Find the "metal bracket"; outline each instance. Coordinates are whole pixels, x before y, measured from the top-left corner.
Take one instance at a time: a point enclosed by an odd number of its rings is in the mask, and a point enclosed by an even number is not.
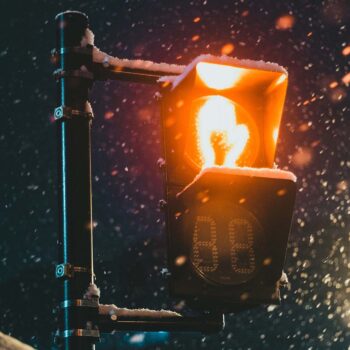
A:
[[[78,46],[74,47],[67,47],[61,48],[58,50],[55,48],[51,50],[51,55],[54,56],[60,55],[73,53],[87,55],[92,55],[93,46],[88,44],[86,47],[82,47]]]
[[[99,302],[97,300],[81,299],[76,299],[74,300],[66,300],[60,303],[60,306],[63,310],[63,308],[74,307],[80,307],[84,308],[86,307],[93,308],[97,308],[97,310],[99,306]]]
[[[90,119],[93,119],[93,114],[90,112],[84,112],[70,108],[71,107],[62,106],[58,106],[60,107],[55,108],[54,113],[54,118],[57,120],[66,119],[70,119],[76,117],[82,117]]]
[[[171,331],[212,333],[221,331],[224,327],[225,323],[224,314],[206,315],[184,317],[186,316],[168,317],[137,317],[130,315],[116,316],[118,315],[101,315],[100,313],[98,322],[100,333],[109,333],[117,331]]]
[[[90,80],[94,80],[94,74],[86,69],[82,70],[84,69],[70,70],[66,71],[62,69],[56,69],[53,74],[56,80],[66,77],[72,77],[85,79]]]
[[[77,337],[99,338],[100,338],[100,334],[99,330],[81,329],[72,329],[70,330],[65,330],[61,332],[60,332],[58,336],[62,338]]]
[[[60,264],[56,266],[56,278],[71,278],[73,277],[75,273],[91,273],[91,270],[87,268],[83,267],[74,266],[70,264]]]

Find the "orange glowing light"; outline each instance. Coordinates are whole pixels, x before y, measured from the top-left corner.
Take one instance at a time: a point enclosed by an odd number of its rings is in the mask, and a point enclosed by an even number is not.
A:
[[[227,168],[246,167],[273,167],[280,123],[288,81],[288,74],[286,70],[276,64],[224,57],[216,58],[208,55],[196,59],[183,74],[174,80],[171,89],[164,89],[163,94],[162,115],[165,147],[167,160],[168,181],[180,185],[185,185],[197,174],[203,169],[211,167],[223,167]]]
[[[350,73],[347,73],[344,77],[343,75],[342,82],[346,85],[350,84]]]
[[[234,45],[232,43],[228,43],[224,45],[221,49],[221,54],[224,55],[230,55],[234,50]]]
[[[230,66],[226,65],[204,62],[199,62],[196,67],[197,74],[201,80],[207,87],[218,90],[222,90],[231,88],[235,86],[242,77],[245,70],[239,67]]]
[[[240,165],[242,159],[249,164],[253,162],[258,148],[259,136],[255,123],[245,110],[228,98],[218,95],[211,95],[194,101],[195,106],[192,110],[193,124],[194,129],[192,147],[188,144],[187,153],[196,166],[203,169],[209,167],[215,166],[234,167]]]
[[[338,86],[338,82],[334,81],[330,83],[329,86],[332,90],[333,89],[337,87]]]
[[[203,168],[216,165],[218,158],[222,157],[222,164],[227,167],[236,165],[236,162],[246,146],[249,136],[248,128],[244,125],[237,125],[236,118],[235,105],[229,100],[221,96],[210,96],[198,111],[197,120],[197,127],[199,148],[203,162]]]
[[[350,54],[350,45],[345,47],[344,47],[342,51],[342,53],[345,57],[346,56]]]
[[[279,30],[286,30],[290,29],[294,26],[295,22],[295,17],[291,15],[286,15],[279,17],[276,21],[275,27]]]
[[[279,130],[280,129],[276,127],[275,129],[274,127],[273,134],[273,139],[276,145],[278,138]]]

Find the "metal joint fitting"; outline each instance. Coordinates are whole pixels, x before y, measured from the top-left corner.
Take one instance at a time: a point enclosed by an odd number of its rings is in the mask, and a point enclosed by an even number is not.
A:
[[[93,119],[93,114],[90,112],[85,112],[73,109],[69,107],[64,106],[60,106],[54,109],[54,117],[56,120],[67,119],[71,119],[75,117],[81,117],[89,119]]]
[[[64,338],[77,337],[96,338],[100,338],[100,334],[99,330],[87,329],[71,329],[69,330],[65,330],[59,333],[59,337]]]
[[[70,264],[60,264],[56,266],[56,274],[55,272],[56,278],[71,278],[73,277],[75,273],[91,273],[91,270],[87,268],[83,267],[74,266]]]
[[[81,299],[75,299],[73,300],[66,300],[60,303],[60,307],[63,308],[61,309],[71,307],[84,308],[88,307],[89,308],[97,308],[98,310],[99,304],[97,300]]]

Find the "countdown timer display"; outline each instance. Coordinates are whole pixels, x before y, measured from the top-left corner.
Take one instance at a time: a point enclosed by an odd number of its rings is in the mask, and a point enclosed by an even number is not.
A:
[[[246,282],[255,276],[261,265],[263,252],[261,250],[264,245],[264,238],[263,229],[257,218],[250,212],[241,207],[228,202],[219,204],[214,201],[210,201],[200,207],[194,209],[186,218],[185,226],[187,230],[190,242],[186,243],[190,246],[190,259],[194,269],[201,277],[212,283],[231,285],[236,285]]]
[[[279,283],[282,273],[291,223],[296,187],[293,176],[282,178],[271,178],[260,176],[261,172],[256,170],[256,177],[244,170],[224,172],[217,167],[203,172],[191,183],[179,192],[179,186],[168,186],[167,224],[168,240],[168,253],[170,273],[170,293],[187,301],[194,307],[220,310],[226,312],[235,311],[239,307],[246,307],[263,303],[280,303]],[[272,176],[281,176],[278,172],[271,170]]]

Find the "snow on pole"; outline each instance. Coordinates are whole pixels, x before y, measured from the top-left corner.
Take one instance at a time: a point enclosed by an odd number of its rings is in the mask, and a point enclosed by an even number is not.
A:
[[[258,177],[274,179],[283,179],[288,180],[296,182],[296,175],[289,171],[283,170],[276,168],[265,168],[243,167],[231,167],[217,166],[213,166],[209,168],[204,168],[197,176],[198,178],[201,174],[209,172],[230,174],[233,175],[242,175],[252,177]]]
[[[292,172],[275,168],[271,169],[272,168],[263,168],[241,167],[237,167],[231,168],[220,166],[212,166],[214,167],[205,168],[198,173],[191,183],[186,186],[178,195],[179,196],[189,188],[202,176],[206,173],[214,173],[232,175],[239,175],[243,176],[260,178],[279,179],[288,180],[294,182],[298,181],[296,177]]]
[[[152,310],[144,308],[136,309],[120,308],[113,304],[104,305],[100,303],[99,308],[99,315],[107,315],[121,317],[123,316],[128,317],[144,317],[157,318],[178,317],[183,317],[178,313],[173,311],[165,310]]]
[[[195,66],[200,62],[205,61],[216,62],[223,64],[233,65],[239,67],[246,67],[274,72],[279,72],[288,76],[287,70],[283,67],[275,63],[262,61],[255,61],[247,59],[241,59],[225,55],[221,56],[215,56],[208,54],[204,54],[197,57],[187,66],[174,64],[162,63],[157,63],[152,61],[139,59],[124,59],[112,56],[102,51],[94,45],[94,34],[88,27],[84,35],[81,40],[81,46],[85,47],[88,45],[93,46],[93,63],[100,65],[111,72],[122,75],[130,74],[130,80],[141,81],[139,78],[144,74],[145,78],[158,77],[155,81],[172,83],[173,88],[177,86],[187,74]],[[117,76],[106,75],[111,79],[118,79]],[[135,75],[133,80],[132,71]]]
[[[107,66],[113,66],[117,69],[126,69],[146,71],[151,73],[154,72],[164,73],[164,75],[178,75],[182,73],[187,66],[173,64],[161,63],[156,63],[152,61],[147,60],[135,59],[123,59],[116,57],[111,56],[97,48],[94,44],[94,33],[90,29],[86,29],[85,34],[82,38],[81,42],[81,46],[85,48],[88,44],[93,46],[93,62],[102,64],[106,67]]]
[[[151,317],[155,318],[172,317],[182,317],[179,313],[171,311],[165,310],[152,310],[144,308],[138,309],[134,309],[122,308],[118,307],[114,304],[99,304],[99,315],[109,315],[132,317],[130,316],[139,317]],[[90,300],[97,297],[98,299],[100,296],[100,290],[95,284],[91,284],[85,294],[83,298]]]
[[[161,63],[156,63],[152,61],[146,60],[136,59],[123,59],[116,57],[111,56],[107,54],[95,47],[94,46],[93,53],[93,61],[96,63],[100,63],[106,66],[113,66],[118,67],[121,69],[132,69],[146,71],[150,72],[155,72],[164,73],[164,75],[177,75],[181,74],[184,70],[185,66],[173,64]]]

